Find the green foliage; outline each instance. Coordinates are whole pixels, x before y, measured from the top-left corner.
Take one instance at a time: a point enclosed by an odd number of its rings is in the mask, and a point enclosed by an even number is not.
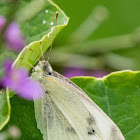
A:
[[[23,32],[26,36],[27,40],[27,44],[32,43],[30,42],[36,41],[42,39],[42,37],[47,35],[48,33],[52,32],[52,27],[55,26],[56,18],[56,11],[58,11],[59,15],[58,14],[57,26],[59,26],[56,30],[53,37],[54,39],[56,35],[61,29],[62,28],[66,26],[68,22],[68,18],[62,10],[54,3],[50,0],[40,0],[42,1],[34,0],[30,0],[30,2],[25,2],[25,0],[22,0],[19,9],[21,9],[17,12],[16,19],[20,24],[21,28]],[[46,39],[47,44],[50,42]],[[50,38],[52,39],[51,36],[50,34]],[[51,39],[50,43],[52,41]],[[45,36],[44,39],[45,41]]]
[[[123,72],[119,72],[113,73],[103,78],[95,79],[97,78],[89,77],[78,77],[72,78],[70,79],[86,92],[91,99],[100,107],[104,110],[104,111],[118,126],[121,130],[126,140],[133,140],[140,139],[140,134],[139,136],[140,128],[140,108],[139,110],[140,104],[140,72],[126,71],[121,71]]]
[[[3,93],[0,93],[0,130],[6,125],[9,120],[10,116],[11,106],[10,105],[9,94],[7,90],[7,92],[4,90],[0,91]]]
[[[140,1],[136,0],[130,1],[132,0],[118,0],[114,2],[101,0],[89,0],[85,1],[77,0],[78,1],[73,0],[67,1],[63,0],[59,1],[58,0],[54,0],[70,17],[71,19],[68,27],[63,31],[61,33],[58,37],[56,43],[58,48],[64,47],[60,51],[63,50],[64,54],[70,51],[70,53],[77,53],[83,55],[89,56],[89,53],[92,54],[91,60],[95,58],[94,62],[100,63],[99,68],[104,68],[108,67],[112,70],[126,70],[126,69],[133,70],[139,70],[140,68],[139,62],[140,58],[140,20],[139,16],[140,10],[139,5],[140,7]],[[85,41],[81,43],[77,40],[71,44],[67,42],[75,30],[79,29],[79,25],[83,24],[92,13],[92,11],[98,6],[104,6],[107,10],[109,14],[106,20],[103,20],[99,27],[94,30],[91,34]],[[88,26],[90,23],[88,23],[86,29],[85,27],[85,32],[86,32],[88,28],[92,29],[95,25],[95,20],[92,20],[92,25]],[[77,63],[77,66],[81,67],[81,62],[75,59],[75,63]],[[87,65],[82,65],[83,68],[87,68],[88,64],[90,69],[91,64],[86,63]],[[93,65],[92,68],[98,68],[98,65]],[[84,32],[80,31],[79,36],[84,33]],[[63,43],[61,40],[62,36],[64,36]],[[70,57],[67,61],[69,62]],[[68,65],[73,66],[72,64]],[[73,63],[73,58],[72,61]],[[59,63],[62,64],[64,63]]]
[[[33,102],[25,100],[24,100],[20,98],[15,95],[15,96],[11,98],[11,107],[12,109],[10,121],[8,124],[8,127],[15,125],[19,128],[21,133],[21,137],[20,140],[43,140],[42,135],[40,131],[37,127],[36,121],[35,119],[34,106]]]
[[[16,60],[14,64],[14,66],[27,68],[29,71],[31,68],[31,66],[27,64],[27,62],[34,66],[41,56],[41,47],[44,54],[45,52],[52,43],[52,42],[59,32],[66,26],[68,22],[68,18],[60,8],[51,1],[44,0],[42,4],[40,1],[34,1],[20,10],[17,16],[17,18],[19,14],[19,19],[21,27],[21,28],[23,31],[27,36],[28,41],[26,42],[32,42],[27,46],[25,47]],[[31,15],[27,17],[26,18],[26,19],[20,19],[20,17],[22,18],[23,16],[20,16],[26,13],[28,11],[29,12],[35,9],[28,9],[33,6],[33,5],[37,7],[39,5],[38,4],[43,8],[36,9],[34,12],[36,13],[31,13]],[[54,26],[56,21],[55,16],[56,18],[56,10],[59,13],[57,21],[57,26]],[[46,13],[46,10],[48,10],[48,13]],[[53,22],[53,25],[51,25],[51,22]],[[40,41],[35,41],[38,40]]]

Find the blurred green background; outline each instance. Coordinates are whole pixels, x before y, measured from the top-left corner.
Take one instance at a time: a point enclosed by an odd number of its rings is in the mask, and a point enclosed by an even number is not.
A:
[[[133,32],[136,28],[140,26],[140,0],[112,0],[114,1],[108,0],[85,0],[87,1],[76,0],[78,1],[72,0],[67,1],[63,0],[52,0],[59,5],[70,18],[70,21],[68,26],[61,34],[65,33],[66,36],[70,35],[85,19],[86,21],[87,16],[91,14],[92,11],[95,7],[101,5],[106,7],[109,13],[108,18],[108,19],[104,21],[99,29],[98,28],[96,32],[94,32],[94,35],[91,35],[90,39],[96,39],[108,37],[125,34]],[[61,43],[62,41],[58,42]]]
[[[71,0],[67,1],[63,0],[54,0],[55,3],[59,5],[70,18],[69,24],[57,37],[54,43],[53,47],[52,60],[51,58],[53,64],[62,65],[69,67],[77,67],[89,69],[104,69],[110,72],[112,71],[128,69],[131,70],[140,70],[140,54],[139,56],[140,50],[140,0],[115,0],[113,1],[109,0],[103,1],[105,0],[88,0],[84,1],[78,0]],[[81,39],[80,41],[80,36],[85,36]],[[88,19],[89,15],[91,17]]]

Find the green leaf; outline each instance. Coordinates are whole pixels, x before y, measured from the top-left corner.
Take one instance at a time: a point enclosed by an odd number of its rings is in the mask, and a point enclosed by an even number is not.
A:
[[[120,72],[116,72],[102,78],[84,77],[79,77],[71,78],[71,80],[75,83],[87,93],[88,95],[99,107],[103,109],[106,114],[116,123],[121,130],[126,140],[136,140],[140,139],[140,133],[139,135],[140,129],[140,79],[140,72],[128,71],[124,71]]]
[[[43,140],[42,135],[37,127],[37,126],[35,118],[34,109],[34,105],[32,101],[28,101],[18,97],[16,95],[11,98],[11,107],[12,109],[10,121],[8,124],[8,127],[15,125],[19,128],[21,132],[21,136],[20,140]]]
[[[22,29],[27,36],[28,40],[27,42],[29,42],[34,41],[24,48],[22,52],[19,55],[14,64],[14,66],[27,68],[29,71],[31,68],[31,67],[27,62],[31,64],[31,65],[35,65],[35,64],[41,56],[41,51],[40,47],[42,48],[43,52],[44,53],[52,43],[52,42],[57,35],[67,24],[69,19],[59,7],[50,0],[46,0],[38,1],[39,0],[32,1],[27,5],[26,6],[25,0],[24,1],[22,4],[24,6],[19,12],[17,16],[17,19],[20,23]],[[57,26],[51,26],[51,22],[55,24],[56,10],[59,13],[57,21]],[[30,16],[25,17],[25,19],[23,19],[23,17],[26,13],[27,15],[27,10],[30,15]],[[32,7],[36,7],[38,9],[36,9]],[[45,21],[45,24],[43,24],[43,21]],[[33,12],[32,10],[34,10],[34,14]],[[40,6],[39,8],[37,7]],[[37,41],[34,40],[39,40]]]
[[[35,0],[30,0],[28,3],[26,0],[22,0],[24,1],[21,1],[19,9],[16,15],[16,19],[20,24],[21,28],[23,32],[26,36],[27,40],[27,44],[41,39],[44,35],[46,35],[52,31],[52,27],[55,25],[56,19],[56,12],[58,11],[59,14],[57,22],[57,26],[59,26],[59,28],[57,28],[56,34],[65,26],[66,26],[68,22],[68,18],[62,10],[54,3],[50,0],[39,0],[41,1]],[[47,39],[46,41],[48,41]],[[60,27],[61,26],[63,27]]]
[[[20,24],[21,29],[24,34],[26,38],[26,44],[30,44],[29,45],[25,47],[16,60],[14,64],[14,66],[27,68],[29,71],[32,67],[28,65],[27,62],[31,64],[31,65],[35,65],[35,64],[41,56],[41,52],[40,45],[44,54],[45,52],[52,43],[52,42],[57,35],[68,23],[69,18],[68,18],[62,10],[54,3],[50,0],[23,0],[19,2],[18,9],[15,16],[15,20]],[[0,13],[2,15],[7,15],[8,10],[9,6],[3,3],[0,3]],[[56,22],[56,14],[57,10],[58,12],[57,25]]]
[[[52,42],[57,35],[68,23],[69,18],[68,18],[62,10],[55,4],[50,0],[24,0],[19,4],[19,9],[16,15],[16,19],[20,24],[22,30],[26,36],[27,38],[27,43],[31,43],[29,45],[25,47],[21,53],[19,55],[14,63],[14,66],[27,68],[29,71],[31,68],[31,66],[27,64],[27,62],[34,66],[36,62],[37,62],[41,55],[41,51],[40,46],[42,50],[44,54],[45,52],[52,43]],[[2,99],[4,103],[2,104],[0,101],[0,117],[4,115],[3,114],[6,110],[6,105],[4,106],[3,104],[6,103],[7,101],[5,96],[1,96],[1,101]],[[4,118],[0,119],[0,129],[8,122],[9,118],[9,113],[5,114]],[[51,26],[50,24],[52,21],[55,25],[56,10],[59,13],[56,26]],[[6,12],[5,8],[1,8],[0,13],[4,13]],[[12,97],[13,93],[9,95]],[[43,24],[43,21],[47,22]],[[47,10],[49,11],[47,13],[46,9]],[[30,117],[30,116],[31,115],[27,116]],[[39,40],[37,41],[34,40]]]
[[[1,93],[0,94],[0,132],[2,129],[7,123],[9,121],[11,108],[10,103],[9,96],[9,92],[4,90],[0,92],[3,92]]]

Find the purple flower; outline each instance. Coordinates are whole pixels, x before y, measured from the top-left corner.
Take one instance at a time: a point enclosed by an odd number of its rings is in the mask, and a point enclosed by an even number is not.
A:
[[[9,49],[15,51],[19,52],[20,51],[22,50],[25,45],[25,40],[21,33],[19,25],[15,22],[12,22],[7,29],[5,33],[5,40]],[[6,19],[5,17],[0,15],[0,32],[1,32],[3,28],[6,23]]]
[[[76,67],[73,67],[69,68],[65,68],[63,74],[65,76],[68,78],[70,78],[76,76],[92,76],[98,78],[100,78],[108,74],[108,72],[104,70],[93,70],[85,69]]]
[[[22,97],[23,98],[30,100],[34,100],[32,99],[36,100],[42,97],[44,92],[43,87],[41,87],[41,85],[37,82],[29,79],[25,79],[27,80],[24,80],[23,85],[20,85],[18,95]]]
[[[85,70],[80,68],[74,67],[70,67],[72,68],[65,68],[63,74],[65,77],[70,78],[76,76],[87,76],[85,74]]]
[[[20,96],[23,98],[30,100],[36,100],[42,97],[44,93],[43,87],[38,83],[29,78],[28,73],[25,69],[18,69],[12,68],[12,69],[10,68],[9,70],[10,64],[12,67],[12,62],[11,64],[7,62],[5,62],[4,67],[5,71],[7,71],[5,76],[3,77],[1,83],[2,81],[2,85],[6,88],[7,87],[15,92]]]
[[[5,60],[3,64],[4,69],[6,74],[10,72],[8,71],[11,71],[11,67],[13,62],[14,61],[9,58]]]
[[[0,32],[1,32],[6,22],[6,18],[4,16],[0,16]]]
[[[12,22],[7,29],[5,35],[5,39],[9,49],[16,51],[21,51],[23,48],[25,44],[25,41],[22,35],[21,34],[20,28],[18,24],[14,22]]]
[[[110,73],[108,72],[107,71],[102,69],[97,69],[99,70],[95,69],[97,70],[93,70],[93,72],[90,72],[90,75],[96,77],[97,78],[101,78],[107,75],[108,74]]]

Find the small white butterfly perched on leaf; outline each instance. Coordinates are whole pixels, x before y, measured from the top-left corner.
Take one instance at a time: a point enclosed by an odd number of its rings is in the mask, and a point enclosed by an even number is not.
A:
[[[43,135],[44,140],[125,140],[121,132],[117,126],[99,107],[77,86],[67,78],[52,70],[51,66],[48,61],[43,60],[39,62],[37,66],[34,68],[34,72],[32,73],[31,77],[36,80],[42,85],[46,92],[43,98],[37,101],[34,101],[35,109],[35,115],[37,123],[37,126],[40,130]]]
[[[42,60],[38,64],[33,70],[31,78],[37,81],[41,84],[45,91],[44,95],[40,100],[34,101],[35,117],[37,122],[37,126],[40,130],[43,135],[43,140],[125,140],[121,132],[117,126],[99,107],[89,98],[85,92],[68,79],[60,74],[54,71],[48,61]],[[58,14],[57,12],[56,19],[57,19]],[[40,47],[42,55],[42,48]]]
[[[89,98],[85,92],[68,79],[60,74],[54,71],[48,61],[42,60],[35,66],[31,75],[31,78],[39,82],[43,87],[45,92],[43,97],[39,100],[34,101],[35,117],[37,122],[37,126],[43,135],[43,140],[125,140],[121,132],[117,126],[98,106]],[[21,58],[25,55],[34,58],[33,51],[39,47],[38,45],[45,41],[45,36],[41,42],[37,42],[34,46],[32,44],[25,48],[17,60],[15,61],[16,65],[23,65],[24,59],[19,61],[19,58]],[[40,51],[43,55],[42,47],[40,47]],[[26,50],[31,51],[27,54]],[[52,34],[48,35],[53,38]]]

